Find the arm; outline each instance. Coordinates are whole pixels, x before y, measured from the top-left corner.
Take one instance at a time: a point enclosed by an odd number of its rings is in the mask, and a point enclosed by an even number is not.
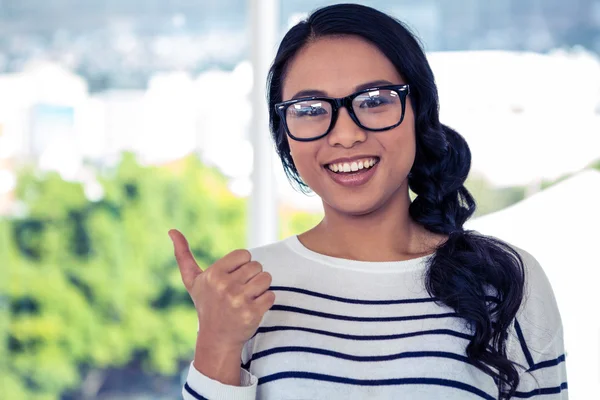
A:
[[[255,400],[257,383],[258,379],[240,367],[242,349],[218,349],[214,346],[206,345],[212,342],[205,340],[198,334],[194,361],[190,366],[186,383],[182,389],[183,400]]]
[[[521,250],[521,254],[526,268],[526,291],[523,303],[512,325],[507,349],[511,360],[516,361],[524,368],[518,368],[520,381],[513,399],[568,400],[567,365],[568,357],[566,356],[563,325],[557,302],[549,280],[539,263],[531,254]]]
[[[228,385],[237,386],[241,386],[240,368],[240,360],[243,347],[230,349],[219,349],[211,343],[215,343],[214,341],[206,340],[199,334],[197,337],[195,355],[193,363],[193,367],[202,374],[214,380],[216,380]]]
[[[513,398],[517,399],[524,398],[546,400],[568,400],[568,388],[564,344],[563,335],[562,330],[556,334],[551,342],[540,352],[535,354],[535,362],[532,354],[527,354],[529,350],[523,339],[521,344],[526,357],[528,369],[520,375],[520,382],[514,395]]]
[[[272,278],[259,262],[251,260],[251,254],[248,250],[240,249],[231,252],[217,261],[204,271],[199,267],[192,254],[186,239],[179,231],[173,229],[168,232],[174,246],[175,255],[184,285],[190,296],[198,313],[198,326],[206,326],[202,333],[198,332],[194,362],[190,367],[187,379],[182,390],[182,395],[185,400],[197,399],[226,400],[255,400],[258,379],[240,367],[243,349],[254,334],[266,312],[272,307],[275,301],[275,293],[269,290]]]

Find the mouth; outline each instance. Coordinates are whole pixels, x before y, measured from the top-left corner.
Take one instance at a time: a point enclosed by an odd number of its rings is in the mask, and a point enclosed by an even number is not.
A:
[[[324,165],[325,168],[334,173],[339,175],[354,174],[358,173],[363,170],[367,170],[372,168],[379,163],[380,159],[379,157],[369,157],[364,159],[356,160],[352,162],[335,163],[329,164]]]
[[[380,161],[380,157],[368,157],[368,158],[357,160],[350,162],[328,164],[324,165],[325,172],[331,179],[339,185],[347,187],[357,187],[366,184],[373,176],[377,171]]]

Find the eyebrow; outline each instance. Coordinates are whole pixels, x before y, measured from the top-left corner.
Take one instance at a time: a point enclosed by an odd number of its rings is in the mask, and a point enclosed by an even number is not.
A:
[[[321,90],[313,89],[306,89],[298,92],[289,100],[293,100],[299,98],[316,96],[320,96],[327,97],[327,93]],[[362,90],[373,87],[385,85],[392,85],[393,83],[389,81],[385,80],[376,80],[357,85],[354,89],[354,92]]]

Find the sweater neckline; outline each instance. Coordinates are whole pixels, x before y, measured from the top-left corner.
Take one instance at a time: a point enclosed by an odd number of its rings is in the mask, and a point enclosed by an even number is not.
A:
[[[427,262],[435,253],[411,259],[398,261],[361,261],[336,257],[323,254],[316,252],[304,246],[296,235],[292,235],[284,240],[285,244],[293,251],[303,257],[321,264],[325,264],[332,267],[350,270],[376,273],[399,272],[411,271],[417,269],[424,268],[427,264]]]

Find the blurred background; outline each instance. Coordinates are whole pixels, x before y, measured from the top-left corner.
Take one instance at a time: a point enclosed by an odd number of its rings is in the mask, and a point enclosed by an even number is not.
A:
[[[319,197],[298,194],[287,182],[269,139],[264,100],[265,72],[285,31],[315,8],[335,2],[310,0],[86,0],[0,0],[0,400],[180,399],[181,386],[193,354],[197,324],[194,308],[180,280],[167,230],[176,227],[186,234],[203,269],[234,248],[254,246],[302,232],[320,221],[322,209]],[[472,170],[466,185],[478,203],[478,211],[466,227],[501,238],[530,252],[540,261],[554,288],[565,327],[570,396],[574,399],[592,399],[600,393],[600,317],[598,306],[600,199],[600,0],[377,0],[363,1],[406,22],[421,39],[439,84],[442,122],[458,130],[467,139],[472,151]]]

